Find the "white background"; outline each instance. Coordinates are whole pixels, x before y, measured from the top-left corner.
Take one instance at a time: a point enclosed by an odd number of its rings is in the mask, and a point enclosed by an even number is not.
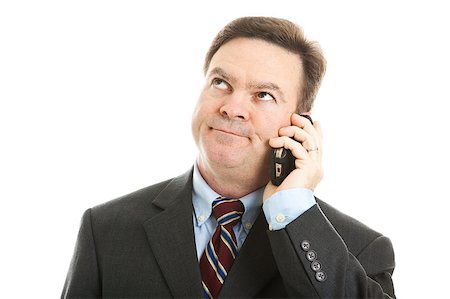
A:
[[[5,1],[0,3],[0,240],[1,298],[59,298],[69,265],[82,213],[85,209],[186,171],[194,161],[197,152],[190,133],[190,117],[203,82],[202,67],[204,54],[217,31],[234,18],[249,15],[263,15],[287,18],[301,25],[309,38],[320,42],[328,61],[328,69],[313,112],[313,117],[321,121],[325,133],[324,180],[316,191],[316,195],[391,238],[396,254],[395,286],[398,298],[438,298],[447,290],[450,248],[447,244],[450,154],[448,117],[450,52],[448,11],[441,2],[431,1],[353,1],[229,1],[199,1]]]

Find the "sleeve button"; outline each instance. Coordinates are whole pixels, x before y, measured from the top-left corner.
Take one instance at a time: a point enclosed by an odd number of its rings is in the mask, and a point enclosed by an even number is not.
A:
[[[311,250],[306,253],[306,258],[310,261],[314,261],[317,257],[317,255],[315,251]]]
[[[305,240],[301,242],[301,246],[302,250],[307,251],[310,249],[310,242],[307,240]]]
[[[321,271],[317,271],[315,276],[318,281],[321,282],[325,281],[327,277],[325,273],[326,272]]]
[[[316,260],[317,261],[313,261],[311,264],[311,266],[312,270],[316,272],[321,269],[321,264]]]

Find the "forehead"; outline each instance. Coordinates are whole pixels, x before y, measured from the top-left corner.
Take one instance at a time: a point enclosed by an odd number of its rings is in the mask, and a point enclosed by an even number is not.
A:
[[[302,66],[300,56],[293,53],[279,46],[259,39],[241,38],[236,38],[221,46],[212,58],[208,69],[207,76],[211,70],[218,67],[222,68],[235,77],[244,80],[271,82],[279,86],[284,90],[293,90],[295,93],[299,92],[302,73]]]

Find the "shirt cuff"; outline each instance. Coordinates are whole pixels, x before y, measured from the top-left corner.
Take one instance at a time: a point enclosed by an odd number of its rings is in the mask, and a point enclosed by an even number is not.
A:
[[[283,229],[290,223],[316,204],[316,201],[312,191],[306,188],[295,188],[280,191],[275,193],[264,202],[263,206],[263,210],[267,221],[269,225],[269,230],[278,230]]]

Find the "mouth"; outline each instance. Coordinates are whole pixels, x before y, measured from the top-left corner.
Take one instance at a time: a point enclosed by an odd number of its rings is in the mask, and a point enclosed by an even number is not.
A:
[[[247,138],[247,136],[240,135],[239,133],[231,131],[226,129],[222,129],[210,127],[210,129],[223,133],[236,136],[238,137]]]

